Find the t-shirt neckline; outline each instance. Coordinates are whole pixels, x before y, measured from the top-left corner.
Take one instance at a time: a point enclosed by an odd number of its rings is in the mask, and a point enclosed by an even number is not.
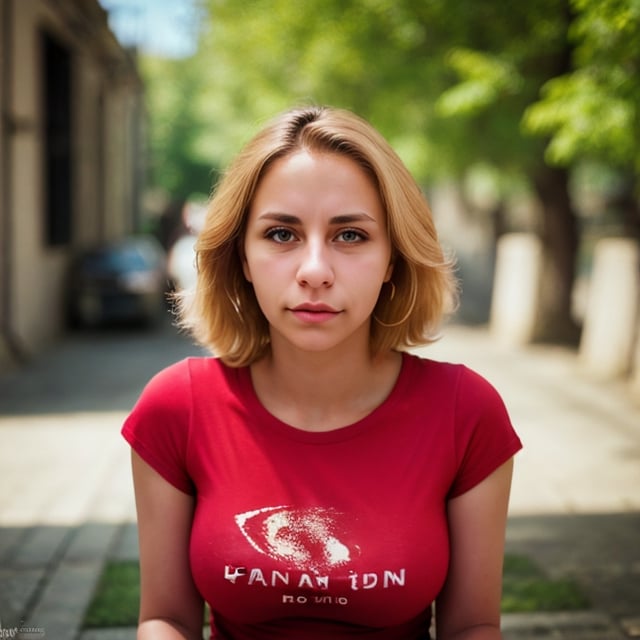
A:
[[[260,400],[254,388],[249,367],[243,367],[240,371],[239,381],[243,395],[247,401],[247,409],[256,418],[255,423],[264,426],[282,437],[312,444],[328,444],[354,438],[369,430],[373,425],[386,423],[385,416],[394,412],[393,408],[401,397],[405,395],[405,388],[411,378],[411,367],[414,356],[406,352],[401,352],[402,359],[400,371],[390,392],[384,400],[367,415],[355,422],[329,431],[308,431],[287,423],[275,416],[266,409]]]

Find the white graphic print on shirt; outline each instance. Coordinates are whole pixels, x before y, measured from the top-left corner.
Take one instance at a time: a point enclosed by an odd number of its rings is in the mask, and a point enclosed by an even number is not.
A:
[[[329,509],[321,508],[294,509],[286,506],[264,508],[237,515],[235,519],[242,533],[249,543],[257,550],[296,569],[310,571],[317,573],[348,563],[354,554],[359,552],[358,547],[351,549],[338,538],[344,529],[339,522],[341,514]]]
[[[335,568],[345,568],[345,573],[341,577],[351,591],[405,586],[405,569],[377,572],[359,573],[347,569],[351,562],[360,555],[360,546],[346,543],[349,517],[333,509],[318,507],[299,509],[284,505],[273,507],[266,507],[236,515],[235,521],[245,539],[257,551],[283,564],[283,569],[266,571],[260,568],[239,567],[230,565],[225,565],[225,579],[232,583],[270,587],[287,586],[296,588],[325,591],[330,588],[328,573],[335,577]],[[347,605],[347,598],[331,598],[327,597],[315,598],[316,603],[328,604],[332,602]],[[295,602],[307,602],[307,596],[297,596]],[[293,596],[283,596],[283,602],[294,602]]]

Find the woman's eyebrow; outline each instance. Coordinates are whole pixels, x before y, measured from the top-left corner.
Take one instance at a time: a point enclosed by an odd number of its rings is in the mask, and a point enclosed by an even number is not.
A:
[[[330,218],[330,224],[348,224],[360,222],[376,222],[375,218],[364,212],[356,212],[339,215]]]
[[[345,224],[350,224],[360,222],[376,222],[375,218],[364,212],[354,212],[332,216],[329,221],[333,225]],[[266,212],[258,217],[262,220],[272,220],[281,224],[296,225],[302,224],[302,220],[296,215],[280,212]]]
[[[300,218],[294,215],[285,213],[275,212],[266,212],[258,216],[258,220],[271,220],[282,224],[295,225],[303,224]]]

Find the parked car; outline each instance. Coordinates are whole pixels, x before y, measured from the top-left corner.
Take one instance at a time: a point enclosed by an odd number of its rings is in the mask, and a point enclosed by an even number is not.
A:
[[[118,323],[137,323],[152,324],[158,321],[166,310],[166,295],[168,283],[166,253],[153,236],[142,235],[128,237],[81,253],[73,261],[70,272],[67,302],[68,317],[71,325],[78,327],[94,327]]]

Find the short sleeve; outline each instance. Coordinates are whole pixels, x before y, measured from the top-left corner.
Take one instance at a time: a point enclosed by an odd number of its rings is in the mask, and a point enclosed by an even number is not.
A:
[[[195,494],[195,489],[189,474],[187,461],[191,408],[191,387],[188,360],[184,360],[163,370],[154,376],[146,386],[124,423],[121,434],[137,454],[174,487],[187,494]]]
[[[513,427],[504,402],[494,387],[484,378],[466,367],[462,367],[457,390],[455,414],[455,449],[457,472],[448,494],[450,499],[466,492],[481,482],[522,448],[522,444]]]

